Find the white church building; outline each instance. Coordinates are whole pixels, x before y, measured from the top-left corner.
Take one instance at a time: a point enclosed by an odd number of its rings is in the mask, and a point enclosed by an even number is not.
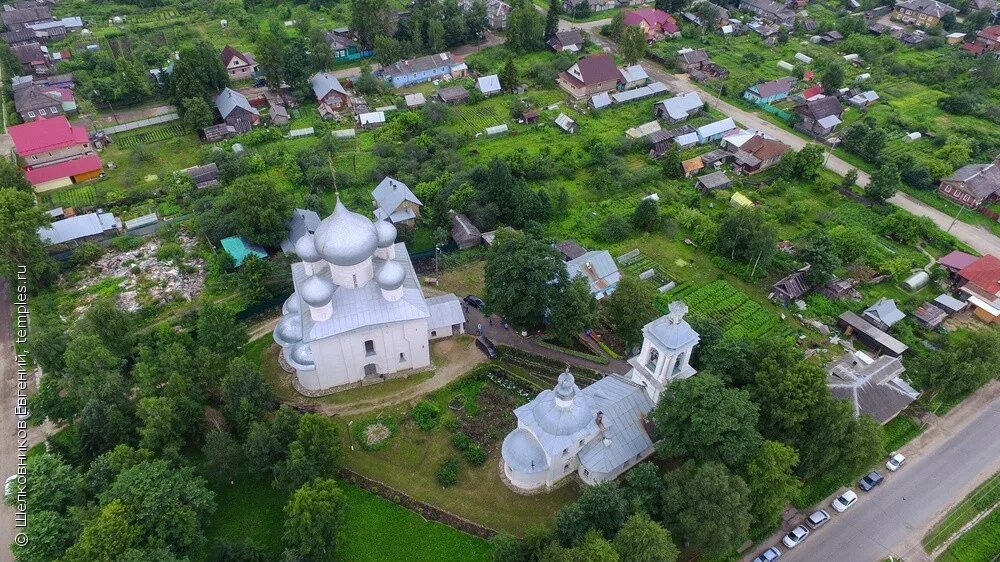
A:
[[[654,448],[646,418],[657,402],[664,388],[672,381],[690,377],[696,372],[690,365],[691,354],[700,337],[683,318],[687,311],[687,305],[678,301],[669,304],[669,314],[652,321],[643,328],[644,342],[639,355],[629,360],[632,368],[626,376],[611,374],[581,390],[568,370],[560,375],[554,390],[544,390],[530,402],[514,410],[519,425],[502,441],[503,476],[513,488],[525,492],[546,491],[575,471],[583,482],[593,485],[614,478],[652,453]]]
[[[284,304],[282,317],[273,331],[275,341],[282,347],[282,358],[294,372],[300,391],[319,393],[360,383],[377,382],[391,375],[428,367],[430,363],[429,340],[463,333],[465,320],[461,302],[453,293],[426,299],[404,244],[395,242],[397,229],[388,221],[371,219],[347,209],[338,198],[334,212],[320,223],[313,234],[305,233],[294,242],[295,252],[302,261],[291,265],[295,290]]]

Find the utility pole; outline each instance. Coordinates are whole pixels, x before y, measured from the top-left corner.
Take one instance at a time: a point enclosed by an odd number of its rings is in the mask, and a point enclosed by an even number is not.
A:
[[[965,209],[965,206],[959,203],[959,210],[956,214],[948,228],[947,227],[946,232],[950,232],[953,226],[955,225],[964,209]]]

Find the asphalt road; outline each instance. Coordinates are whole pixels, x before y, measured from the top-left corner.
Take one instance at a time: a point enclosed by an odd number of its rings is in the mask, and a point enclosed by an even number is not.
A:
[[[908,456],[906,464],[895,474],[881,469],[887,480],[869,494],[856,489],[859,495],[859,502],[842,515],[823,505],[833,517],[827,525],[815,531],[793,551],[778,545],[783,552],[782,561],[823,562],[831,561],[877,562],[892,556],[910,562],[931,561],[920,545],[921,538],[951,508],[982,482],[1000,469],[1000,440],[995,436],[1000,424],[1000,383],[994,382],[961,405],[902,451]],[[779,544],[779,534],[771,538],[770,544]],[[751,555],[756,555],[768,545],[760,545]],[[794,520],[786,528],[799,524]]]

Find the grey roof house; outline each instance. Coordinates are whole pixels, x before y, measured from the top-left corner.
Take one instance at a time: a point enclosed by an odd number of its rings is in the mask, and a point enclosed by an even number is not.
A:
[[[381,220],[389,220],[395,224],[404,224],[411,227],[420,215],[422,203],[405,183],[390,177],[386,177],[372,190],[372,197],[376,208],[374,212],[375,217]]]
[[[697,183],[699,188],[705,191],[712,191],[729,187],[731,181],[723,171],[716,171],[698,178]]]
[[[477,89],[486,96],[500,93],[501,89],[501,86],[498,75],[493,74],[487,76],[481,77],[477,79]]]
[[[901,377],[905,369],[898,357],[881,356],[874,359],[861,352],[849,352],[828,366],[828,387],[834,396],[852,402],[856,417],[865,414],[871,415],[878,423],[884,424],[891,420],[916,399],[921,394]]]
[[[683,93],[656,103],[653,108],[655,116],[673,123],[683,121],[697,114],[703,110],[704,104],[697,92],[693,92]]]
[[[469,98],[469,93],[464,87],[459,85],[440,89],[437,93],[438,98],[443,102],[448,103],[459,103],[465,101]]]
[[[219,171],[216,164],[214,162],[200,166],[195,166],[185,169],[184,172],[188,174],[194,182],[197,188],[200,189],[219,185]]]
[[[844,330],[844,336],[853,336],[860,340],[868,346],[873,348],[879,352],[898,357],[908,350],[908,346],[875,326],[863,318],[850,311],[846,311],[839,316],[839,324]]]
[[[566,262],[566,269],[570,280],[581,275],[587,279],[593,296],[599,300],[613,293],[621,279],[621,274],[611,254],[605,250],[590,251]]]
[[[42,241],[51,245],[57,245],[72,242],[77,243],[106,237],[115,233],[118,227],[118,219],[111,213],[106,213],[100,212],[78,215],[52,222],[50,227],[43,227],[38,229],[38,234]]]
[[[227,87],[219,95],[216,99],[216,107],[226,124],[232,126],[240,133],[249,131],[252,127],[260,122],[260,115],[258,110],[251,105],[245,95],[239,92]]]
[[[450,216],[452,224],[452,237],[460,249],[467,249],[479,245],[482,241],[482,237],[481,233],[466,215],[450,211]]]
[[[863,312],[862,317],[880,329],[887,331],[893,325],[905,318],[905,314],[899,310],[893,299],[882,298]]]

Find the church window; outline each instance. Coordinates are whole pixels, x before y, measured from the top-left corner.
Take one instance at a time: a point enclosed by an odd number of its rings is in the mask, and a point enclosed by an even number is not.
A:
[[[583,474],[584,472],[584,476],[589,476],[589,470],[585,469],[584,468]]]
[[[563,455],[565,456],[569,454],[569,449],[567,448],[563,450]]]
[[[570,469],[570,465],[568,462],[564,467],[564,471],[568,471]]]
[[[581,439],[579,443],[579,445],[581,448],[584,444],[584,439]]]
[[[402,364],[406,360],[405,353],[400,353],[399,356],[399,360]]]
[[[649,358],[646,366],[649,371],[654,371],[658,360],[658,352],[656,348],[650,348],[649,353]]]
[[[366,356],[370,356],[375,355],[375,349],[373,340],[366,340],[364,344],[365,348]]]
[[[437,335],[436,331],[431,331],[431,337],[436,337]]]
[[[357,274],[352,274],[352,276],[353,284],[354,288],[358,288]]]

